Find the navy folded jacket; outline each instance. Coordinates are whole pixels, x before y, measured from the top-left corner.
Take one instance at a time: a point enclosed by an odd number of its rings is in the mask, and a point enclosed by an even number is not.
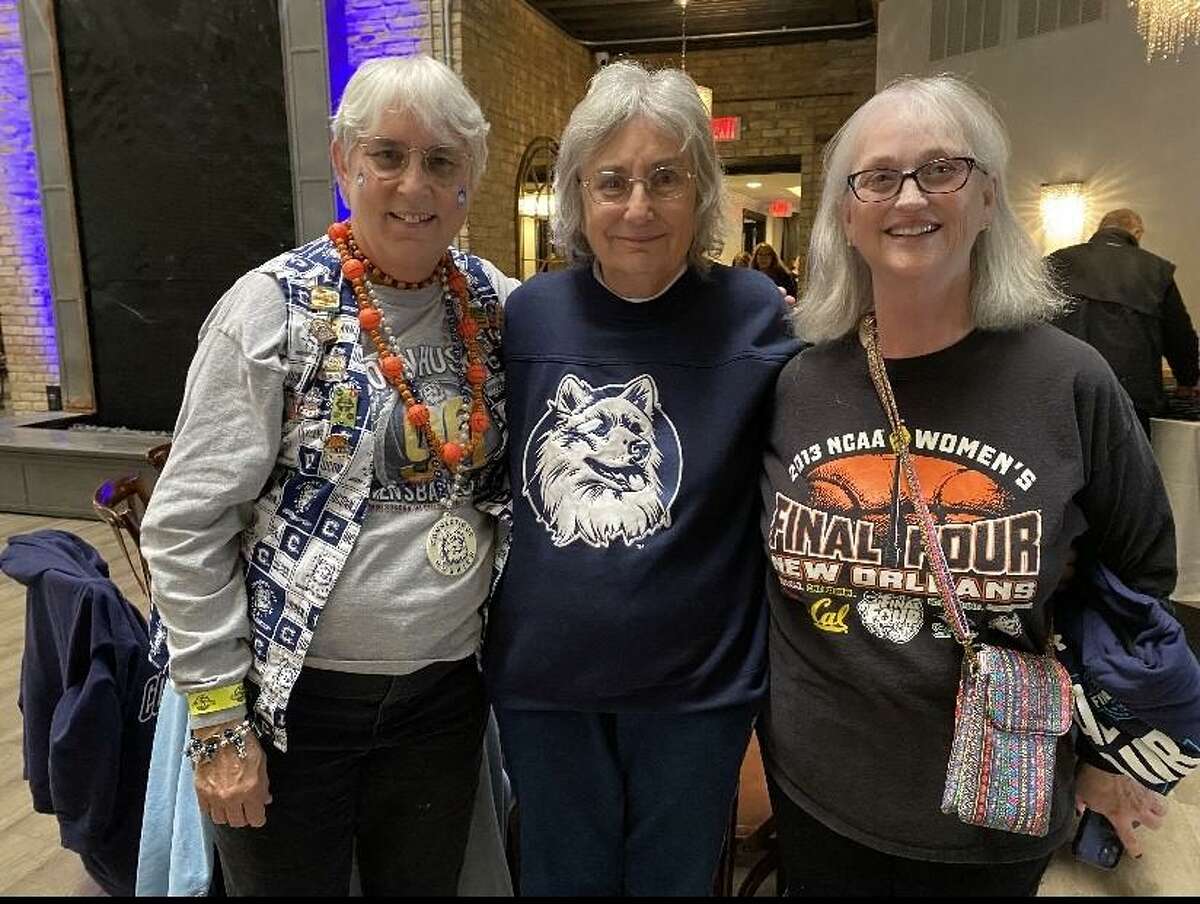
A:
[[[24,718],[24,767],[36,811],[57,816],[63,846],[80,853],[89,872],[111,895],[132,895],[146,783],[159,691],[163,677],[147,660],[147,630],[143,618],[109,579],[107,565],[95,549],[74,534],[48,530],[12,537],[0,556],[0,570],[27,587],[26,629],[19,702]]]
[[[1070,673],[1075,687],[1075,717],[1083,735],[1076,747],[1080,756],[1097,767],[1125,774],[1163,794],[1200,764],[1200,665],[1188,644],[1182,626],[1162,601],[1126,587],[1111,571],[1097,564],[1085,599],[1076,594],[1063,595],[1055,609],[1056,630],[1062,635],[1058,657]]]

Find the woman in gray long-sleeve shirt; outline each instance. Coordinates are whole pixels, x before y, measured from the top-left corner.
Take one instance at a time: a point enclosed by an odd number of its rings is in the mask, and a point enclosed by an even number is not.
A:
[[[208,317],[192,364],[170,455],[145,520],[142,538],[170,651],[172,680],[189,702],[197,796],[214,823],[227,887],[234,894],[346,894],[353,855],[368,894],[454,894],[479,772],[485,706],[476,661],[503,484],[504,431],[498,311],[512,283],[487,262],[447,248],[461,228],[486,161],[488,123],[456,75],[430,58],[374,60],[361,66],[348,84],[333,123],[332,157],[338,184],[353,214],[322,237],[266,263],[238,280]]]

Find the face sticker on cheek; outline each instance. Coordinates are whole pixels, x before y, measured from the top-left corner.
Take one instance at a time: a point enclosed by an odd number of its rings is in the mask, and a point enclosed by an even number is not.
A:
[[[355,185],[361,188],[365,182],[365,174],[360,171],[357,175],[355,179]]]
[[[465,207],[467,202],[467,191],[465,186],[459,186],[457,193],[457,203],[459,208]]]

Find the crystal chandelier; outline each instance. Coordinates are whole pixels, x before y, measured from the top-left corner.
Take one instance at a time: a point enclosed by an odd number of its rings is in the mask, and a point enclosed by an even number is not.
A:
[[[1129,0],[1129,6],[1137,11],[1137,30],[1147,44],[1147,63],[1157,57],[1162,60],[1174,55],[1177,59],[1187,44],[1200,45],[1200,0]]]

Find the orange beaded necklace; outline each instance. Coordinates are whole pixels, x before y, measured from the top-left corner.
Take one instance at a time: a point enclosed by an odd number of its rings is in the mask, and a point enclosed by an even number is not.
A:
[[[428,287],[438,281],[440,277],[440,267],[441,261],[431,274],[424,279],[416,282],[408,282],[396,279],[383,271],[369,261],[357,245],[351,231],[347,239],[347,244],[353,256],[364,263],[367,268],[367,276],[370,281],[401,290],[417,290]]]
[[[365,257],[354,243],[349,220],[333,223],[326,232],[340,256],[342,274],[352,283],[358,307],[358,320],[377,350],[380,369],[387,380],[397,391],[405,407],[405,418],[416,429],[449,474],[456,474],[463,461],[470,462],[482,444],[491,423],[484,404],[483,389],[489,375],[480,347],[479,338],[481,312],[472,311],[466,279],[447,254],[443,255],[433,276],[420,283],[387,282],[405,288],[415,288],[432,284],[435,278],[440,278],[444,293],[456,301],[457,332],[466,350],[465,379],[471,391],[471,412],[468,420],[469,438],[464,442],[460,431],[457,441],[442,441],[433,429],[429,409],[417,399],[406,376],[404,359],[397,354],[384,324],[384,317],[367,274],[383,273]]]

